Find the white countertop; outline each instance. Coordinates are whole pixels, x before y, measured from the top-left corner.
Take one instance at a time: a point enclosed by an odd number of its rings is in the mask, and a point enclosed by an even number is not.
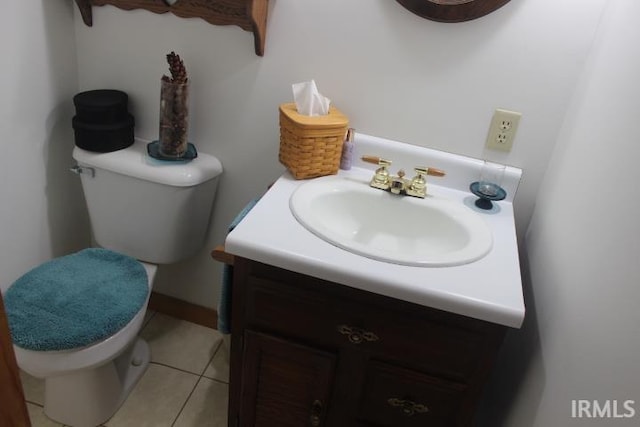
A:
[[[419,267],[399,265],[378,261],[348,252],[322,240],[309,231],[296,220],[289,208],[289,198],[296,188],[307,181],[294,179],[288,172],[281,176],[233,231],[227,237],[224,250],[235,255],[289,270],[406,301],[515,328],[521,327],[525,311],[512,206],[512,202],[522,171],[508,167],[504,187],[508,194],[507,200],[496,203],[497,207],[490,211],[481,211],[472,205],[477,198],[465,189],[478,173],[481,163],[477,160],[359,134],[356,138],[356,156],[363,154],[380,155],[394,159],[394,164],[420,161],[413,166],[424,165],[446,169],[448,179],[429,178],[428,193],[464,204],[481,215],[493,233],[493,248],[484,258],[469,264],[451,267]],[[350,171],[340,171],[338,176],[348,176],[352,179],[362,180],[363,185],[367,185],[376,166],[358,161]]]

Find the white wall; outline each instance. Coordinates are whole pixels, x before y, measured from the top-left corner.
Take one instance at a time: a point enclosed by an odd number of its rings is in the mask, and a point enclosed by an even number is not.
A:
[[[528,311],[524,331],[511,336],[487,403],[489,426],[604,425],[604,421],[569,420],[571,399],[636,399],[636,410],[640,412],[635,361],[639,353],[637,304],[639,291],[637,196],[640,118],[640,56],[638,49],[640,4],[633,0],[612,0],[589,62],[585,63],[605,0],[515,0],[492,15],[464,24],[440,24],[417,18],[390,0],[318,1],[272,0],[265,58],[254,56],[251,35],[234,27],[215,27],[196,20],[186,20],[139,11],[125,12],[109,7],[95,9],[94,28],[85,28],[71,0],[49,0],[40,2],[8,2],[0,19],[4,58],[0,126],[3,134],[0,166],[0,287],[3,291],[21,273],[45,260],[88,245],[88,228],[79,181],[70,174],[72,95],[80,90],[114,86],[130,92],[139,137],[156,138],[158,81],[165,69],[164,54],[173,49],[185,58],[194,83],[192,138],[200,150],[219,156],[225,167],[208,247],[222,241],[226,225],[247,200],[259,193],[283,170],[277,162],[277,105],[290,99],[289,83],[313,78],[362,132],[479,157],[492,109],[499,106],[525,113],[509,163],[524,168],[525,178],[516,205],[520,232],[526,228],[538,188],[542,189],[527,239],[531,279],[527,281]],[[205,249],[195,261],[163,269],[160,287],[167,293],[210,307],[216,303],[219,271]],[[636,420],[612,420],[612,425],[638,425]],[[544,182],[540,184],[552,152],[553,158]]]
[[[77,71],[72,2],[61,0],[38,2],[5,2],[0,19],[0,34],[2,38],[2,67],[0,113],[1,150],[0,157],[0,272],[0,289],[5,290],[13,281],[27,270],[52,257],[62,255],[87,245],[89,241],[88,223],[82,201],[78,196],[79,184],[77,177],[68,172],[73,144],[71,128],[72,106],[71,97],[77,90]]]
[[[526,240],[529,257],[530,283],[528,287],[527,316],[523,330],[511,336],[499,365],[498,375],[489,392],[495,417],[487,417],[487,426],[636,426],[640,424],[640,384],[638,380],[640,347],[640,263],[639,183],[640,135],[640,46],[632,41],[640,40],[640,27],[637,22],[640,11],[640,3],[635,0],[613,0],[609,2],[594,49],[580,83],[541,188]],[[622,404],[625,400],[634,400],[635,417],[611,419],[570,419],[572,399],[598,400],[602,406],[606,400],[618,400],[619,414],[627,413]],[[508,408],[503,424],[494,418]]]
[[[201,151],[218,156],[226,168],[215,207],[215,215],[206,250],[190,262],[161,268],[156,290],[207,306],[216,305],[220,268],[208,257],[208,249],[223,241],[227,225],[247,201],[261,192],[284,170],[278,163],[278,104],[291,101],[291,83],[315,78],[321,91],[349,116],[357,131],[481,158],[490,119],[496,107],[513,109],[524,113],[513,152],[505,162],[525,169],[524,179],[516,203],[519,231],[525,231],[538,186],[546,166],[578,75],[584,64],[605,0],[524,0],[514,1],[482,19],[460,24],[442,24],[419,18],[391,0],[325,0],[321,1],[271,0],[270,5],[265,57],[254,55],[252,35],[236,27],[212,26],[199,19],[184,19],[140,10],[125,12],[110,6],[94,8],[94,26],[86,28],[76,11],[76,33],[80,86],[84,90],[106,87],[123,89],[130,94],[138,137],[157,139],[159,80],[167,68],[164,56],[173,49],[183,57],[192,80],[192,115],[189,137]]]

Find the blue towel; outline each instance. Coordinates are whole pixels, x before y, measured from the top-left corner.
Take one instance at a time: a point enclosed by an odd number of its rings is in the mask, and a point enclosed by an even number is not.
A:
[[[224,334],[231,334],[231,310],[233,275],[233,266],[226,264],[223,267],[222,283],[220,296],[218,306],[218,320],[217,327],[218,331]],[[255,205],[259,201],[260,197],[257,197],[249,202],[236,216],[229,226],[228,231],[231,232]]]
[[[33,269],[14,282],[5,294],[5,305],[13,342],[22,348],[39,351],[60,350],[82,347],[110,337],[125,326],[139,311],[146,301],[149,293],[147,274],[142,264],[133,258],[106,249],[92,248],[49,261]]]

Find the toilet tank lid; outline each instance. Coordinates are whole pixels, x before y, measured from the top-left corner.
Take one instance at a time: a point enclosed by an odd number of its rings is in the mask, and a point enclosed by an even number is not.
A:
[[[106,153],[87,151],[76,146],[73,151],[73,158],[80,164],[101,169],[144,180],[170,186],[183,187],[193,186],[212,179],[221,174],[223,170],[221,163],[216,157],[205,153],[198,153],[197,158],[189,161],[167,161],[157,160],[147,155],[146,145],[150,142],[136,138],[134,144],[128,148]]]

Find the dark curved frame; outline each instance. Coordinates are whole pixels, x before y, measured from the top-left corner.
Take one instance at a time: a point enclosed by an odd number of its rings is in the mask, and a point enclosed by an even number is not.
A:
[[[452,23],[472,20],[488,14],[508,3],[511,0],[470,0],[466,1],[428,0],[395,0],[400,4],[412,12],[424,18],[434,21]]]

